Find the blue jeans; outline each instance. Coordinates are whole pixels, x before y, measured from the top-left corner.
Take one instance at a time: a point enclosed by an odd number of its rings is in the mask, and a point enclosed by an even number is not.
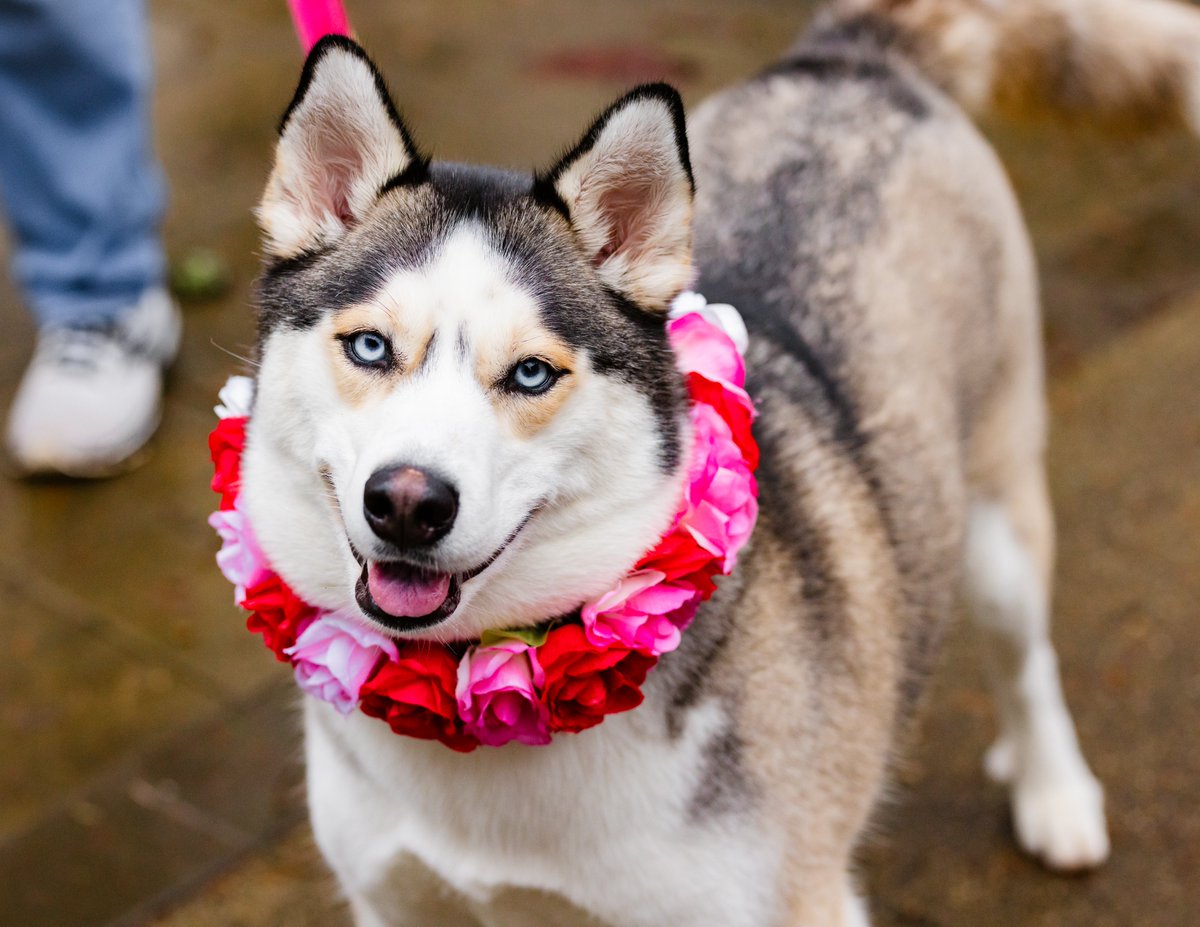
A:
[[[15,276],[40,326],[105,320],[136,302],[143,290],[163,282],[165,263],[159,231],[164,205],[164,184],[150,146],[149,125],[151,70],[144,0],[0,0],[0,194],[13,234]]]

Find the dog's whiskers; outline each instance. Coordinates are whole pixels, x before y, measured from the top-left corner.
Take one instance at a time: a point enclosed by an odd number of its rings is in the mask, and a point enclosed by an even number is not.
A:
[[[261,369],[261,363],[227,348],[217,342],[213,339],[210,339],[210,344],[215,348],[231,357],[244,363],[249,367],[256,370]]]

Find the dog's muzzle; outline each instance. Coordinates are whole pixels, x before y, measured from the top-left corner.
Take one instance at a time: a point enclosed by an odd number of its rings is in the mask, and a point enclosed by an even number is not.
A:
[[[365,519],[374,534],[400,551],[410,551],[432,546],[448,534],[453,526],[458,512],[459,498],[455,487],[429,471],[413,466],[404,465],[378,469],[367,481],[364,489],[363,506]]]
[[[540,503],[517,526],[500,546],[486,560],[467,572],[449,573],[403,561],[369,561],[353,551],[363,566],[355,588],[356,602],[365,613],[393,631],[412,632],[433,626],[450,617],[459,605],[463,584],[485,571],[504,553],[540,508]]]

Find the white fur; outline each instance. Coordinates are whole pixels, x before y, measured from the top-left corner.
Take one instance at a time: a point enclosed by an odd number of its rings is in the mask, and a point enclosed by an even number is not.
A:
[[[246,460],[246,503],[269,558],[305,598],[328,609],[354,609],[354,585],[360,571],[346,539],[369,556],[377,544],[362,514],[363,487],[376,468],[406,462],[434,470],[455,485],[460,495],[458,519],[439,548],[439,565],[448,572],[466,572],[485,562],[536,508],[536,513],[503,555],[482,573],[464,584],[460,608],[436,632],[446,638],[471,639],[487,628],[521,626],[555,616],[608,589],[665,530],[679,500],[681,474],[659,471],[653,416],[647,401],[628,384],[590,373],[584,356],[574,391],[553,422],[530,440],[514,435],[503,425],[473,373],[472,345],[503,339],[537,320],[534,298],[510,281],[503,260],[491,250],[476,227],[466,225],[450,237],[434,260],[417,270],[398,272],[379,295],[378,302],[402,304],[407,319],[437,326],[434,350],[417,375],[406,378],[384,398],[350,408],[338,397],[321,328],[300,332],[281,330],[270,336],[258,382],[258,411],[251,423]],[[332,499],[318,474],[326,466],[338,494]],[[455,347],[461,331],[470,352],[463,358]]]
[[[971,506],[965,562],[966,592],[972,615],[984,637],[999,708],[1001,735],[986,757],[989,774],[1011,785],[1015,832],[1023,848],[1055,868],[1070,870],[1098,865],[1109,853],[1102,790],[1081,754],[1076,733],[1062,695],[1054,649],[1049,637],[1047,595],[1031,556],[1020,541],[1004,508],[993,503],[979,502]]]
[[[338,874],[361,924],[387,924],[391,927],[441,927],[458,924],[523,927],[530,925],[653,927],[675,923],[692,927],[756,927],[773,922],[774,860],[779,859],[780,835],[765,833],[748,819],[716,818],[702,825],[690,820],[686,803],[697,784],[703,747],[720,722],[720,711],[697,710],[679,740],[668,739],[644,713],[615,716],[596,729],[533,751],[517,746],[479,751],[468,764],[442,746],[396,737],[372,718],[339,716],[320,702],[306,705],[310,804],[317,841]],[[359,766],[343,761],[348,748]]]

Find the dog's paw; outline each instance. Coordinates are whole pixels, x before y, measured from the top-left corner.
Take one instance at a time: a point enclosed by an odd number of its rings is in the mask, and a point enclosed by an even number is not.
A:
[[[845,911],[843,919],[843,927],[871,927],[870,920],[866,903],[852,890],[847,887],[846,894]]]
[[[1098,866],[1108,857],[1110,848],[1105,815],[1103,790],[1098,781],[1086,770],[1069,778],[1051,782],[1016,782],[1012,796],[1014,823],[1018,841],[1023,849],[1051,869],[1066,872],[1080,871]]]
[[[1001,734],[986,752],[984,756],[984,770],[989,779],[999,784],[1009,784],[1015,779],[1017,757],[1015,739]]]

